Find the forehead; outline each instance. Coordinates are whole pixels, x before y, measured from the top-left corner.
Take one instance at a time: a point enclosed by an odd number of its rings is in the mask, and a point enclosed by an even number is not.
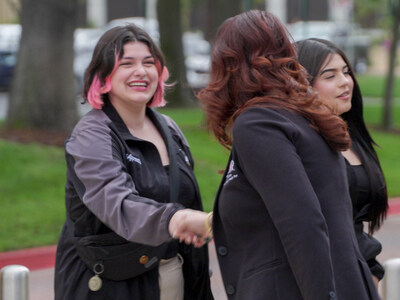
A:
[[[328,55],[325,60],[321,67],[320,71],[322,71],[326,69],[334,69],[338,68],[342,69],[343,67],[347,65],[343,58],[338,54],[336,53],[332,53]]]
[[[123,58],[128,56],[131,57],[151,56],[153,55],[150,51],[149,47],[145,43],[138,41],[132,41],[127,43],[123,46],[123,54],[124,52]]]

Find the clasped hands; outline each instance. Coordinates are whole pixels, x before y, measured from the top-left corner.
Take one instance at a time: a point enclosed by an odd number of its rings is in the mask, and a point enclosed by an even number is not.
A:
[[[189,245],[192,244],[196,247],[202,247],[207,243],[213,238],[212,229],[212,213],[207,213],[200,211],[189,209],[184,209],[176,212],[172,217],[169,224],[169,232],[171,236],[175,239],[179,239],[180,242],[184,242]]]

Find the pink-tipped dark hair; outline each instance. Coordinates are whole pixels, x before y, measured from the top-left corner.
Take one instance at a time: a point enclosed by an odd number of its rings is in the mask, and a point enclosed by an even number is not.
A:
[[[140,28],[132,24],[124,26],[112,28],[101,37],[95,48],[92,59],[85,73],[83,97],[95,109],[101,109],[104,104],[104,101],[107,97],[107,93],[112,89],[111,78],[118,66],[119,61],[124,53],[123,48],[126,43],[133,42],[141,42],[147,45],[156,62],[156,66],[159,77],[156,91],[148,105],[150,107],[162,107],[166,105],[166,101],[164,97],[165,87],[168,86],[166,82],[169,76],[169,72],[165,65],[163,55],[157,46],[148,34]]]

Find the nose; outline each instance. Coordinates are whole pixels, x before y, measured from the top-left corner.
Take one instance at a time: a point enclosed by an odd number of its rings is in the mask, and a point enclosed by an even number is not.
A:
[[[343,85],[347,85],[351,83],[352,79],[350,75],[348,74],[343,74],[343,72],[340,76],[340,80],[339,84],[342,86]]]
[[[145,69],[143,65],[141,64],[137,64],[135,67],[134,71],[134,75],[140,77],[146,76],[145,75]]]

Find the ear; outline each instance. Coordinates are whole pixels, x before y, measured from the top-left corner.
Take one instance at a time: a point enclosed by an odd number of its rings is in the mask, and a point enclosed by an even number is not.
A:
[[[106,94],[108,91],[108,89],[107,85],[102,85],[100,88],[100,93],[102,94]]]
[[[100,87],[100,93],[102,94],[106,94],[112,89],[111,76],[111,75],[107,77],[104,84]]]
[[[161,74],[161,78],[162,82],[165,82],[169,77],[169,72],[167,68],[167,67],[164,66]]]

